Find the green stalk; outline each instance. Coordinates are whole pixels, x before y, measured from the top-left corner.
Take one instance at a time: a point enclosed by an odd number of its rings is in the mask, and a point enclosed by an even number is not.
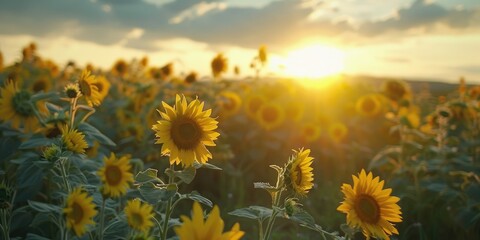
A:
[[[65,158],[61,158],[60,161],[60,165],[61,171],[63,182],[68,193],[72,192],[71,191],[70,186],[68,182],[67,175],[65,168],[65,163],[67,159]]]
[[[7,210],[3,209],[1,211],[1,222],[2,220],[1,226],[2,224],[3,235],[5,240],[9,240],[9,228],[6,215],[7,215]]]
[[[102,203],[100,215],[100,223],[98,235],[98,239],[103,239],[104,227],[105,208],[106,202],[106,198],[105,198],[102,193]]]
[[[168,227],[168,223],[170,218],[172,207],[173,195],[168,201],[166,209],[165,218],[163,224],[162,236],[161,240],[165,240],[167,239]],[[174,177],[175,176],[171,175],[170,174],[168,184],[172,184],[174,181]],[[172,172],[173,175],[174,169],[174,165],[170,165],[170,169]]]
[[[277,177],[276,189],[282,188],[278,191],[278,192],[272,195],[272,205],[273,211],[272,209],[272,214],[269,219],[266,229],[265,234],[265,238],[262,239],[267,240],[271,239],[270,238],[271,232],[272,231],[276,216],[280,213],[276,210],[279,205],[281,197],[283,190],[283,182],[281,179],[281,174],[279,171]]]

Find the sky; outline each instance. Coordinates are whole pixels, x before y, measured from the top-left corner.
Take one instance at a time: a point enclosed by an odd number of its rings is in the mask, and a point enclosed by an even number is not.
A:
[[[20,60],[20,49],[32,41],[37,43],[40,55],[60,63],[73,60],[82,65],[89,63],[108,69],[119,57],[128,60],[148,56],[152,65],[163,65],[172,61],[178,73],[198,72],[205,75],[210,74],[210,60],[221,51],[229,60],[230,69],[237,65],[245,75],[253,74],[249,66],[260,45],[268,46],[269,62],[263,73],[276,76],[337,73],[356,74],[414,79],[428,79],[452,82],[457,82],[460,76],[464,76],[468,82],[480,82],[480,0],[208,0],[202,1],[182,0],[0,0],[0,49],[7,63]]]

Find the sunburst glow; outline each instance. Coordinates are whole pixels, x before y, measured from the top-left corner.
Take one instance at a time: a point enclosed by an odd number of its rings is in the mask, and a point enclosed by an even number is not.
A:
[[[285,74],[292,77],[311,78],[318,78],[332,75],[340,73],[344,68],[344,52],[337,48],[323,45],[313,45],[310,46],[294,50],[288,53],[284,63],[285,69]]]

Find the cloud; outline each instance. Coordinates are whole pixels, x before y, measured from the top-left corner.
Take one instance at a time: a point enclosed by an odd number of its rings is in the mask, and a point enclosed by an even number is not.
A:
[[[394,16],[384,20],[367,22],[361,25],[359,32],[365,35],[376,35],[383,34],[390,31],[402,31],[421,28],[432,28],[437,24],[442,24],[450,28],[466,28],[473,25],[478,17],[479,11],[472,9],[457,8],[447,9],[439,4],[434,3],[424,0],[416,0],[413,4],[408,7],[397,10],[396,16]]]
[[[213,2],[209,3],[205,2],[201,2],[197,4],[192,6],[192,7],[182,11],[178,15],[174,17],[169,20],[169,23],[176,24],[178,24],[186,20],[192,20],[198,17],[200,17],[211,11],[218,10],[220,11],[226,9],[227,5],[225,3],[217,2]]]

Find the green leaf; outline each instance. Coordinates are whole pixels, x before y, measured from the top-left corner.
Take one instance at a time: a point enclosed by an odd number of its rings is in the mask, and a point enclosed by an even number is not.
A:
[[[122,239],[126,236],[127,236],[129,229],[129,227],[126,221],[116,218],[118,219],[115,219],[111,222],[106,224],[107,227],[104,232],[104,239]]]
[[[105,145],[112,146],[116,146],[116,144],[110,139],[102,133],[96,128],[89,124],[84,122],[83,122],[79,124],[78,129],[80,131],[86,135],[87,136],[91,136],[96,140],[101,143]]]
[[[387,146],[384,148],[378,153],[374,157],[370,162],[368,168],[369,170],[379,166],[383,165],[388,162],[388,158],[393,156],[397,156],[401,154],[402,150],[403,149],[399,146]]]
[[[263,182],[255,182],[254,184],[254,188],[259,189],[276,190],[276,188],[269,183]]]
[[[195,177],[196,173],[196,169],[193,167],[189,167],[179,171],[177,171],[174,173],[176,177],[180,178],[181,180],[187,184],[191,183]]]
[[[300,211],[296,211],[289,217],[288,218],[293,221],[299,224],[307,225],[311,226],[315,226],[315,221],[314,219],[309,213],[302,209],[296,208]]]
[[[21,144],[19,147],[19,149],[30,149],[34,148],[47,146],[55,143],[55,139],[50,139],[40,135],[35,135],[29,139]]]
[[[28,233],[25,239],[28,240],[50,240],[50,238],[43,237],[39,235],[32,233]]]
[[[136,182],[141,183],[146,183],[150,182],[153,183],[164,184],[164,183],[161,179],[157,177],[158,171],[158,170],[150,168],[147,169],[147,170],[139,172],[136,176],[135,178]]]
[[[246,208],[237,209],[231,212],[228,213],[231,215],[252,219],[257,219],[262,221],[266,219],[272,215],[273,210],[265,207],[259,206],[250,206]]]
[[[56,92],[51,92],[43,93],[45,92],[41,92],[36,94],[31,97],[31,101],[34,102],[45,99],[50,99],[58,96],[58,93]]]
[[[208,199],[199,194],[199,193],[195,191],[191,192],[193,193],[187,194],[182,195],[182,197],[190,199],[194,201],[196,201],[205,205],[210,206],[208,207],[213,207],[213,203]]]
[[[203,168],[215,170],[222,170],[222,169],[212,164],[206,163],[201,164],[197,162],[195,162],[194,165],[193,165],[195,169]]]
[[[60,214],[62,210],[63,209],[59,206],[51,204],[44,203],[33,201],[28,200],[28,205],[33,209],[39,212],[44,213],[51,213]]]
[[[160,201],[165,201],[169,199],[175,195],[177,191],[171,191],[164,187],[159,187],[154,184],[150,182],[143,184],[139,187],[139,192],[145,200],[151,204],[155,204]]]

